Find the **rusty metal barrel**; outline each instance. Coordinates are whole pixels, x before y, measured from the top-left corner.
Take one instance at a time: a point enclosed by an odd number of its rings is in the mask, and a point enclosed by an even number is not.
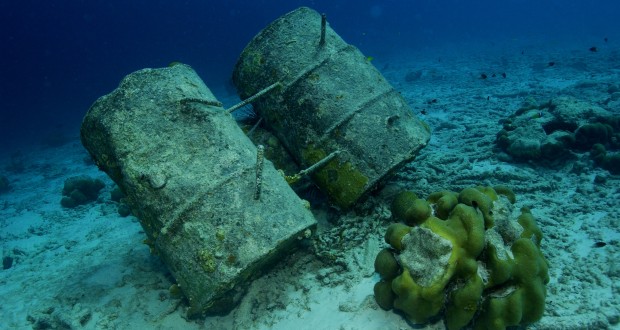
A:
[[[81,141],[100,169],[106,172],[126,195],[126,201],[144,229],[150,249],[161,258],[174,276],[180,288],[188,299],[190,316],[224,313],[234,307],[253,278],[288,253],[316,223],[311,213],[271,163],[262,159],[262,148],[257,149],[190,66],[177,64],[167,68],[140,70],[127,76],[113,92],[98,99],[87,112],[81,127]]]
[[[247,98],[269,85],[279,82],[282,86],[253,103],[255,110],[264,120],[268,129],[278,137],[301,167],[309,167],[333,152],[339,151],[338,156],[312,175],[312,179],[337,207],[347,208],[378,186],[403,165],[413,159],[420,149],[424,147],[430,138],[430,131],[427,125],[415,116],[403,98],[359,50],[346,42],[324,21],[326,17],[311,9],[302,7],[287,14],[274,21],[253,38],[243,51],[234,69],[233,82],[242,98]]]

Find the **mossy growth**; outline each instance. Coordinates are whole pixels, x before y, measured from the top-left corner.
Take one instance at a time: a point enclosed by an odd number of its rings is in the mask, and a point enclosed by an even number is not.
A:
[[[332,203],[339,207],[345,209],[350,207],[367,191],[368,177],[355,168],[353,164],[347,161],[343,162],[336,157],[311,174],[314,182],[329,198]],[[307,165],[312,165],[322,160],[329,154],[324,151],[310,146],[302,152],[302,164]]]
[[[203,269],[205,272],[212,273],[217,269],[217,264],[214,256],[209,250],[205,249],[204,250],[200,250],[197,255],[198,263]]]
[[[221,242],[224,241],[225,237],[226,237],[225,232],[222,228],[218,228],[216,231],[215,236],[217,240]]]
[[[540,319],[544,310],[546,284],[549,280],[547,263],[540,249],[542,233],[529,209],[523,207],[520,212],[511,207],[517,198],[507,186],[466,188],[458,194],[447,191],[431,194],[426,201],[433,211],[423,221],[411,226],[401,223],[396,223],[389,226],[384,239],[391,247],[380,251],[375,262],[375,268],[381,277],[374,290],[377,303],[384,309],[400,309],[413,323],[422,324],[440,317],[444,319],[447,329],[452,330],[472,326],[477,329],[505,329],[511,326],[521,326],[533,323]],[[397,196],[392,206],[394,217],[405,223],[410,215],[408,211],[419,198],[412,192],[406,192]],[[497,208],[499,214],[507,214],[509,218],[497,218],[501,226],[494,228],[493,211]],[[443,218],[437,217],[440,212]]]
[[[245,49],[239,58],[243,60],[236,63],[235,74],[233,77],[236,83],[251,81],[251,83],[241,88],[237,86],[240,91],[244,92],[239,96],[243,99],[248,98],[258,91],[258,86],[250,86],[260,83],[261,79],[256,79],[256,77],[265,77],[265,69],[266,60],[263,53],[255,50],[249,50]]]

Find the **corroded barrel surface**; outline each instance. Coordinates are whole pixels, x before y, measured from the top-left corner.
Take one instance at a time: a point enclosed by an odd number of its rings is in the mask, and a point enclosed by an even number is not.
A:
[[[125,194],[128,205],[138,218],[148,237],[147,241],[154,253],[160,256],[175,278],[190,304],[189,314],[194,316],[206,313],[222,313],[231,309],[240,299],[251,279],[260,274],[263,268],[283,257],[315,223],[313,216],[269,161],[264,161],[262,169],[262,190],[257,200],[256,179],[257,149],[237,125],[190,66],[178,64],[168,68],[140,70],[125,77],[115,91],[98,99],[86,114],[81,127],[82,142],[98,166],[110,176]]]
[[[264,29],[246,46],[237,63],[233,75],[233,81],[243,99],[274,83],[281,82],[281,88],[268,94],[254,103],[254,107],[270,129],[283,143],[301,167],[308,167],[334,151],[340,151],[339,156],[313,175],[313,180],[330,198],[334,204],[345,208],[351,206],[373,188],[380,184],[405,163],[413,159],[419,150],[426,145],[430,137],[429,127],[415,116],[403,98],[357,48],[348,44],[330,27],[326,25],[324,43],[320,43],[322,16],[314,10],[302,7],[279,18]]]

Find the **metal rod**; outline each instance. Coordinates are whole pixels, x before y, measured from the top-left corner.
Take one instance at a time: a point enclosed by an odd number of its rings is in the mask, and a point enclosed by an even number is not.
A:
[[[293,184],[299,181],[302,177],[311,173],[325,165],[341,152],[338,150],[331,153],[327,156],[311,166],[291,176],[285,176],[285,180],[290,184]]]
[[[255,189],[254,196],[254,200],[259,200],[260,198],[261,193],[262,189],[262,175],[264,160],[264,146],[262,145],[258,145],[257,148],[256,174]]]
[[[254,95],[239,103],[226,110],[226,112],[231,113],[236,110],[252,102],[266,93],[281,85],[280,81],[275,83],[265,88]]]
[[[313,172],[314,171],[323,166],[328,162],[330,161],[341,152],[339,151],[334,151],[327,156],[311,166],[299,172],[299,176],[303,176]]]
[[[322,14],[321,15],[321,30],[319,46],[322,47],[325,45],[326,24],[326,14],[324,13]]]

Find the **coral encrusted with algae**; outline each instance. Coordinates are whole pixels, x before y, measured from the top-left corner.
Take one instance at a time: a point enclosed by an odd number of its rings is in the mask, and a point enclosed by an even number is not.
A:
[[[534,323],[542,317],[548,280],[548,264],[540,249],[542,233],[529,209],[516,210],[513,205],[516,196],[506,186],[466,188],[459,193],[444,191],[432,194],[425,200],[420,200],[413,192],[404,192],[397,196],[392,205],[392,215],[400,222],[393,224],[386,230],[385,241],[391,246],[382,250],[376,257],[375,269],[381,277],[374,290],[377,303],[384,309],[396,309],[402,311],[410,321],[416,324],[428,323],[442,317],[448,330],[460,329],[467,326],[477,329],[502,329]]]

